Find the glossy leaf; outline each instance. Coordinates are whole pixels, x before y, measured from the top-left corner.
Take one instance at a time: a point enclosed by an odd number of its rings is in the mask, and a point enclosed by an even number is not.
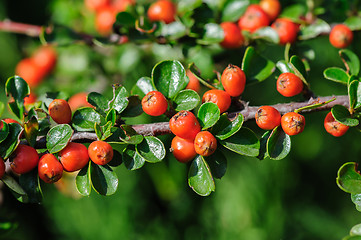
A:
[[[361,107],[361,85],[360,81],[356,80],[354,80],[349,84],[348,88],[348,92],[350,105],[350,109],[357,109]]]
[[[240,130],[243,124],[244,120],[243,115],[241,114],[237,114],[231,119],[228,118],[227,114],[222,114],[220,118],[214,126],[212,130],[212,131],[215,135],[215,137],[221,140],[224,140],[230,137]]]
[[[257,157],[258,159],[263,160],[270,156],[268,155],[267,150],[267,146],[268,140],[272,132],[273,131],[266,131],[262,136],[260,139],[260,148],[259,155]]]
[[[142,108],[141,101],[138,96],[132,96],[128,97],[129,102],[126,108],[122,113],[122,117],[136,117],[140,115],[144,112]]]
[[[187,29],[185,25],[181,22],[180,21],[176,21],[168,24],[162,23],[160,23],[160,27],[159,27],[156,35],[164,37],[170,40],[175,40],[184,36],[187,34]]]
[[[5,89],[7,97],[8,96],[12,96],[16,102],[21,103],[23,104],[23,100],[26,96],[30,94],[30,89],[28,85],[24,79],[19,76],[15,75],[15,76],[8,78],[5,84]]]
[[[221,151],[215,151],[213,154],[208,157],[205,158],[208,164],[211,171],[212,176],[215,178],[220,179],[225,175],[227,167],[227,160],[226,158]]]
[[[34,116],[30,118],[30,120],[25,123],[24,124],[24,134],[26,139],[30,146],[34,146],[36,142],[37,137],[39,132],[39,124],[37,118]]]
[[[60,151],[64,148],[65,148],[68,143],[71,139],[73,132],[72,128],[67,124],[59,124],[50,129],[46,137],[46,146],[49,152],[52,153],[56,153]]]
[[[347,49],[343,49],[339,51],[339,53],[345,64],[346,69],[349,69],[350,74],[353,75],[357,76],[359,74],[360,70],[360,61],[357,55],[351,51]]]
[[[334,118],[339,122],[343,124],[351,127],[356,126],[359,124],[359,120],[352,117],[348,109],[345,107],[341,105],[334,105],[336,106],[332,107],[331,112]]]
[[[208,196],[213,191],[215,191],[215,184],[211,173],[210,168],[205,160],[202,156],[198,155],[192,162],[188,173],[188,183],[191,188],[198,194],[202,196]]]
[[[112,124],[113,125],[115,124],[117,116],[116,114],[116,110],[115,109],[111,109],[110,112],[109,110],[106,116],[105,121],[108,122],[110,121]]]
[[[240,1],[236,0],[231,0],[233,1],[228,1],[223,9],[222,14],[222,22],[234,22],[238,20],[244,13],[251,1],[247,0]]]
[[[209,102],[202,104],[198,112],[198,119],[202,129],[206,129],[211,127],[215,124],[216,124],[218,120],[220,117],[220,111],[218,107],[215,103]]]
[[[140,98],[142,98],[149,92],[156,90],[155,86],[154,86],[151,78],[147,77],[141,77],[136,83],[132,89],[132,94],[139,95]]]
[[[91,192],[91,188],[92,186],[91,182],[90,169],[91,162],[90,160],[88,165],[87,165],[79,171],[76,177],[76,187],[79,193],[84,196],[89,196]]]
[[[161,140],[153,136],[145,136],[143,141],[140,144],[136,145],[136,149],[137,153],[141,156],[147,161],[153,163],[159,162],[163,160],[165,156],[166,153],[165,148]]]
[[[4,112],[5,108],[5,104],[2,102],[0,102],[0,115],[1,117]]]
[[[274,72],[275,68],[275,64],[271,61],[265,58],[256,52],[256,50],[252,47],[248,47],[244,55],[242,62],[242,68],[246,75],[246,84],[250,84],[260,82],[266,79]]]
[[[282,60],[281,60],[277,62],[276,65],[276,66],[281,73],[285,73],[289,72],[294,73],[293,69],[292,68],[286,61]]]
[[[95,123],[101,124],[104,122],[104,118],[92,108],[86,107],[85,108],[81,108],[75,111],[75,112],[72,119],[73,126],[76,130],[81,131],[94,131],[94,127]]]
[[[178,93],[186,87],[188,83],[186,76],[185,70],[181,63],[177,61],[166,60],[161,62],[154,66],[152,73],[152,80],[157,90],[161,92],[167,98],[171,98],[175,97]]]
[[[31,171],[27,173],[23,174],[20,175],[19,179],[19,183],[24,190],[27,194],[28,198],[28,202],[33,203],[38,203],[42,202],[43,197],[40,185],[37,168],[36,168]]]
[[[260,28],[252,34],[252,38],[254,39],[258,39],[275,44],[278,44],[280,40],[278,33],[271,27],[263,27],[261,28]]]
[[[135,132],[135,131],[131,126],[127,125],[122,125],[118,132],[119,136],[120,139],[126,143],[136,145],[136,144],[140,144],[143,140],[144,137]]]
[[[301,27],[299,39],[304,40],[314,38],[322,34],[329,34],[329,33],[331,30],[331,28],[329,24],[323,20],[321,19],[316,19],[313,23],[302,28]]]
[[[10,128],[8,124],[4,121],[1,121],[2,127],[0,130],[0,143],[4,141],[7,137],[9,133],[9,128]]]
[[[94,190],[98,193],[102,195],[107,196],[114,194],[116,192],[118,185],[118,178],[115,172],[107,165],[98,165],[92,162],[91,165],[90,169],[91,180]]]
[[[301,59],[297,56],[296,57],[295,55],[290,58],[290,64],[292,68],[294,73],[298,76],[306,83],[307,73],[306,68],[304,64]]]
[[[361,193],[357,194],[351,194],[351,199],[353,203],[354,203],[357,210],[360,211],[361,211]]]
[[[291,149],[291,141],[290,136],[285,133],[280,126],[278,126],[272,131],[267,141],[267,153],[270,158],[274,160],[280,160],[286,157],[289,153]]]
[[[343,69],[336,67],[330,67],[330,68],[325,69],[323,73],[325,78],[329,80],[345,84],[347,84],[349,77],[349,75]]]
[[[96,92],[92,92],[88,94],[87,98],[87,102],[94,106],[96,111],[104,116],[106,115],[105,111],[108,107],[108,100],[101,94]]]
[[[125,87],[119,87],[113,86],[113,91],[114,91],[113,95],[113,99],[110,101],[109,106],[110,110],[112,108],[116,110],[119,114],[123,112],[126,108],[127,107],[129,102],[128,97],[129,95]]]
[[[16,148],[20,142],[20,137],[23,130],[21,126],[19,124],[15,123],[10,123],[9,126],[9,133],[7,137],[0,145],[0,155],[3,159],[7,159]]]
[[[187,89],[179,92],[173,101],[176,105],[175,110],[178,111],[185,110],[189,111],[192,110],[197,107],[200,101],[200,96],[195,91],[188,89]]]
[[[337,177],[336,182],[337,180],[337,185],[344,191],[350,193],[357,194],[361,194],[361,176],[359,172],[356,168],[357,168],[357,164],[354,162],[348,162],[341,166],[341,167],[338,171]]]
[[[112,128],[112,124],[109,120],[105,125],[101,126],[97,123],[95,123],[95,128],[94,126],[95,132],[96,134],[98,139],[103,141],[105,140],[113,134],[111,130]]]
[[[131,145],[126,148],[122,155],[124,163],[124,164],[128,170],[135,170],[140,168],[144,165],[145,161],[145,160],[136,150],[135,152],[135,147]]]
[[[250,129],[242,127],[237,133],[230,137],[224,140],[220,140],[220,143],[226,148],[237,153],[242,155],[256,157],[259,155],[260,143],[256,135]]]
[[[361,236],[361,224],[356,224],[358,225],[353,226],[350,231],[350,235],[353,236]]]
[[[352,16],[348,18],[344,21],[344,24],[348,26],[352,32],[353,31],[361,30],[361,18],[358,16]]]
[[[300,19],[300,17],[305,15],[306,11],[306,7],[302,4],[293,4],[283,9],[280,15],[280,17],[284,17],[290,19],[294,22],[298,22]]]

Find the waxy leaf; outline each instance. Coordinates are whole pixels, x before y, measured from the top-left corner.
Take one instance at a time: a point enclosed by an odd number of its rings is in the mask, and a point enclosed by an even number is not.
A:
[[[1,117],[5,109],[5,104],[2,102],[0,102],[0,115]]]
[[[24,190],[27,194],[29,203],[38,203],[42,202],[43,197],[40,185],[37,168],[35,168],[35,169],[27,173],[23,174],[20,175],[19,179],[19,183]]]
[[[199,107],[198,116],[199,122],[203,130],[211,127],[215,124],[216,124],[218,120],[220,117],[220,111],[218,107],[215,103],[209,102],[202,104],[200,108]]]
[[[10,128],[8,124],[4,121],[1,121],[2,127],[0,130],[0,143],[4,141],[7,137],[9,133],[9,128]]]
[[[211,171],[212,176],[215,178],[220,179],[225,175],[227,167],[227,160],[226,158],[221,151],[215,151],[213,154],[208,157],[205,158],[208,164]]]
[[[289,72],[294,73],[293,69],[292,68],[286,61],[282,60],[281,60],[277,62],[276,65],[276,66],[281,73],[285,73]]]
[[[243,14],[246,10],[251,1],[247,0],[239,1],[237,0],[233,0],[231,1],[227,1],[225,7],[223,8],[222,15],[222,22],[234,22],[238,20]]]
[[[280,160],[286,157],[289,153],[291,149],[291,141],[290,136],[285,133],[280,126],[277,126],[272,132],[269,137],[267,141],[267,153],[270,158],[274,160]]]
[[[84,196],[89,196],[91,192],[91,186],[92,188],[90,172],[91,161],[90,160],[88,165],[87,165],[79,171],[76,177],[76,186],[79,193]]]
[[[166,60],[168,61],[163,61],[154,66],[152,73],[152,80],[157,90],[161,92],[167,98],[171,98],[175,97],[178,93],[186,87],[188,83],[186,76],[185,69],[179,61],[175,61]]]
[[[94,127],[95,123],[101,124],[104,122],[104,118],[92,108],[86,107],[85,108],[81,108],[75,111],[75,112],[72,119],[73,126],[76,130],[81,131],[94,131]]]
[[[284,17],[289,19],[297,23],[300,19],[301,16],[304,16],[307,10],[304,4],[293,4],[283,9],[280,15],[280,17]]]
[[[348,18],[344,21],[344,24],[348,26],[352,32],[353,31],[361,30],[361,18],[358,16],[352,16]]]
[[[181,22],[180,21],[176,21],[168,24],[166,24],[162,22],[159,23],[159,28],[157,29],[156,36],[161,36],[166,38],[170,40],[175,40],[184,36],[187,34],[187,29],[185,25]]]
[[[359,74],[360,70],[360,61],[357,55],[351,51],[347,49],[343,49],[339,51],[339,53],[345,64],[346,69],[349,69],[349,73],[356,76]]]
[[[25,80],[20,77],[15,75],[15,76],[8,78],[8,79],[5,84],[5,91],[7,96],[12,96],[15,102],[11,102],[8,104],[13,113],[20,119],[22,120],[25,109],[24,104],[24,100],[23,100],[26,96],[30,94],[30,89],[28,85]]]
[[[173,100],[176,105],[176,106],[175,110],[178,111],[185,110],[189,111],[192,110],[197,107],[200,101],[200,97],[195,91],[188,89],[187,89],[179,92],[175,98]]]
[[[128,98],[129,102],[126,108],[122,113],[122,117],[136,117],[145,112],[143,111],[141,101],[138,96],[131,96],[129,97]]]
[[[188,174],[188,183],[191,188],[198,194],[202,196],[208,196],[213,191],[215,191],[215,184],[209,167],[207,163],[203,157],[199,155],[192,161]]]
[[[94,106],[96,111],[101,114],[105,117],[106,115],[105,111],[108,107],[108,100],[101,94],[96,92],[92,92],[88,94],[87,98],[87,102]]]
[[[306,83],[307,73],[306,68],[304,64],[301,59],[297,56],[293,55],[290,60],[290,64],[292,68],[294,73],[298,76]]]
[[[137,145],[135,144],[140,144],[143,140],[144,137],[143,136],[138,134],[131,126],[127,125],[122,125],[117,133],[119,134],[119,138],[124,142],[130,144]]]
[[[338,172],[336,182],[337,180],[337,185],[344,191],[350,193],[357,194],[361,194],[361,176],[358,170],[357,169],[357,164],[354,162],[348,162],[341,166]]]
[[[224,140],[230,137],[240,130],[243,124],[244,120],[243,115],[241,114],[237,114],[231,119],[228,118],[227,114],[222,114],[220,118],[214,126],[212,130],[212,131],[215,135],[215,137],[221,140]]]
[[[56,153],[60,151],[65,148],[68,143],[71,139],[73,132],[72,128],[67,124],[59,124],[50,129],[46,137],[46,146],[49,152],[52,153]]]
[[[361,211],[361,193],[357,194],[351,194],[351,198],[352,202],[356,205],[356,209],[359,211]],[[361,236],[361,232],[360,230],[360,234]]]
[[[25,191],[24,190],[14,178],[9,175],[5,173],[1,180],[11,191],[18,201],[23,202],[28,202],[28,197]]]
[[[129,102],[128,97],[129,95],[125,87],[119,87],[113,86],[113,99],[109,102],[109,106],[110,110],[112,108],[116,110],[119,114],[125,110],[128,105]]]
[[[250,84],[260,82],[266,79],[274,72],[275,68],[275,64],[271,61],[263,57],[259,54],[256,51],[253,47],[248,47],[244,55],[242,62],[242,70],[245,72],[246,76],[246,84]]]
[[[259,155],[260,143],[256,135],[250,129],[242,127],[237,133],[230,137],[224,140],[221,140],[220,143],[226,148],[237,153],[242,155],[256,157]]]
[[[263,27],[261,28],[260,28],[252,34],[252,38],[254,39],[258,39],[275,44],[278,44],[280,40],[279,37],[278,33],[272,28],[270,27]]]
[[[155,87],[152,82],[152,79],[148,77],[143,77],[139,79],[134,86],[131,91],[131,93],[135,95],[139,95],[140,98],[142,98],[149,92],[156,90]]]
[[[145,161],[145,160],[136,150],[135,152],[135,148],[133,145],[129,145],[123,153],[122,155],[124,163],[124,164],[128,170],[135,170],[140,168],[144,165]]]
[[[107,122],[109,122],[109,120],[112,124],[113,125],[115,124],[117,116],[116,114],[116,110],[115,109],[111,109],[107,114],[105,120]]]
[[[118,178],[115,172],[107,165],[98,165],[92,162],[91,165],[90,170],[91,180],[94,190],[98,193],[102,195],[107,196],[114,194],[116,192],[118,185]]]
[[[337,121],[343,124],[351,127],[356,126],[359,124],[359,120],[352,117],[348,109],[345,107],[341,105],[336,105],[332,107],[331,112],[336,121]]]
[[[331,28],[329,24],[323,20],[322,19],[318,19],[311,24],[302,28],[301,27],[299,39],[304,40],[314,38],[322,34],[329,34],[329,33],[331,30]]]
[[[24,134],[30,146],[34,146],[36,142],[37,137],[39,132],[39,124],[37,118],[34,116],[32,116],[28,122],[24,123]]]
[[[98,139],[103,141],[105,140],[113,134],[111,130],[112,128],[112,122],[108,121],[106,125],[101,126],[97,123],[95,123],[95,128],[94,126],[95,132],[96,134]]]
[[[268,140],[272,132],[273,131],[266,131],[262,136],[260,140],[260,148],[259,155],[257,157],[258,159],[263,160],[267,158],[268,156],[269,158],[267,151],[267,146]]]
[[[325,78],[329,80],[341,83],[346,84],[348,83],[349,75],[343,69],[336,67],[330,67],[330,68],[325,69],[323,73]]]
[[[9,133],[7,137],[0,145],[0,155],[3,159],[7,159],[16,148],[20,142],[20,137],[23,130],[21,126],[19,124],[15,123],[10,123],[9,125],[8,123],[9,129]]]
[[[136,149],[137,153],[141,156],[147,161],[153,163],[159,162],[163,160],[165,156],[166,153],[165,148],[162,142],[162,141],[155,137],[151,136],[145,136],[143,141],[140,144],[136,145]]]
[[[356,109],[361,107],[361,85],[360,81],[356,80],[354,80],[349,84],[348,88],[348,92],[350,105],[350,109]]]
[[[356,224],[358,225],[353,226],[350,231],[350,235],[353,236],[361,236],[361,224]]]

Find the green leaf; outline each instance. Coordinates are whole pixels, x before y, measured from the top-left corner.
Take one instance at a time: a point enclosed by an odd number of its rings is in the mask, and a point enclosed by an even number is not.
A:
[[[0,102],[0,115],[1,117],[4,112],[5,108],[5,104],[2,102]]]
[[[13,114],[19,118],[20,119],[22,119],[23,118],[24,110],[25,109],[24,106],[20,106],[17,102],[10,102],[9,101],[8,106]]]
[[[195,91],[188,89],[180,91],[175,97],[174,100],[173,100],[176,105],[176,106],[175,110],[178,111],[185,110],[189,111],[192,110],[197,107],[200,101],[200,96]]]
[[[110,121],[112,124],[113,125],[115,124],[117,116],[116,114],[116,110],[115,109],[111,109],[110,112],[109,110],[106,116],[105,121],[108,122]]]
[[[260,140],[260,148],[259,155],[257,157],[258,159],[263,160],[267,158],[268,157],[269,157],[268,153],[267,152],[267,146],[268,140],[272,132],[273,131],[266,131],[262,136]]]
[[[75,112],[72,119],[73,127],[78,131],[94,131],[94,127],[95,123],[101,124],[104,122],[104,118],[92,108],[86,107],[76,110]]]
[[[132,89],[131,93],[135,95],[139,95],[140,98],[142,98],[149,92],[156,90],[156,89],[152,82],[152,79],[148,77],[141,77],[136,83]]]
[[[308,111],[314,109],[316,109],[329,103],[336,100],[336,97],[335,97],[331,99],[323,102],[314,101],[316,102],[312,104],[312,103],[303,107],[299,108],[294,110],[294,112],[298,113],[302,111],[306,111],[306,110]]]
[[[143,112],[141,101],[138,96],[130,96],[129,98],[128,96],[129,103],[127,107],[122,113],[122,117],[136,117],[142,114],[144,111]]]
[[[8,124],[4,121],[1,121],[2,127],[0,130],[0,143],[2,143],[7,137],[9,133],[9,128],[10,128]]]
[[[152,73],[152,80],[156,88],[167,98],[171,98],[175,97],[178,93],[186,87],[188,83],[186,76],[185,69],[179,61],[172,60],[174,61],[166,60],[168,61],[163,61],[154,66]]]
[[[113,99],[110,101],[109,106],[110,110],[112,108],[116,110],[119,114],[123,112],[126,108],[127,107],[129,102],[128,97],[129,95],[125,87],[117,87],[113,85]]]
[[[361,18],[358,16],[352,16],[348,18],[344,21],[344,24],[348,26],[352,32],[353,31],[361,30]]]
[[[203,157],[199,155],[192,161],[188,174],[188,183],[191,188],[198,194],[202,196],[208,196],[213,191],[215,191],[215,184],[209,167],[207,163]]]
[[[159,162],[163,160],[165,156],[166,153],[165,148],[162,142],[162,141],[155,137],[151,136],[145,136],[143,141],[140,144],[136,145],[136,149],[137,153],[141,156],[147,161],[153,163]]]
[[[285,73],[289,72],[294,73],[292,68],[285,60],[281,60],[277,62],[276,65],[276,66],[281,73]]]
[[[336,121],[337,121],[343,124],[351,127],[356,126],[359,124],[359,120],[352,117],[348,109],[345,107],[341,105],[336,105],[332,107],[331,112]]]
[[[242,62],[242,68],[246,75],[246,79],[247,79],[246,83],[249,84],[260,82],[266,79],[274,72],[275,68],[275,64],[271,61],[263,57],[259,54],[258,54],[254,48],[255,47],[248,47],[244,55]]]
[[[302,28],[301,27],[299,39],[301,40],[305,40],[309,39],[314,38],[322,34],[329,34],[329,33],[331,30],[331,28],[329,24],[323,20],[321,19],[316,19],[313,23]]]
[[[26,139],[30,146],[34,146],[36,142],[37,137],[39,132],[39,124],[37,118],[34,116],[32,116],[28,122],[24,123],[24,134]]]
[[[52,153],[56,153],[60,151],[64,148],[65,148],[68,143],[71,139],[73,132],[72,128],[67,124],[59,124],[50,129],[46,137],[46,146],[49,152]]]
[[[142,142],[144,137],[143,136],[138,134],[131,126],[127,125],[122,125],[118,132],[117,133],[119,134],[119,138],[126,143],[134,145],[139,144]]]
[[[237,114],[230,119],[228,118],[227,114],[222,114],[220,118],[214,126],[212,130],[212,131],[219,140],[224,140],[230,137],[240,130],[243,124],[244,120],[243,115],[241,114]]]
[[[231,0],[233,1],[228,1],[223,9],[222,14],[222,22],[234,22],[238,20],[243,15],[251,1],[247,0],[240,1],[236,0]]]
[[[105,117],[106,115],[105,110],[108,109],[108,100],[101,94],[96,92],[92,92],[88,94],[87,98],[87,102],[94,106],[96,111]]]
[[[111,130],[113,126],[112,123],[113,122],[108,121],[105,125],[101,126],[97,123],[95,123],[95,128],[94,126],[95,132],[96,134],[98,139],[103,141],[105,140],[113,134]]]
[[[208,23],[204,25],[204,30],[203,34],[202,39],[197,39],[197,43],[207,45],[218,43],[222,42],[224,38],[224,33],[222,28],[219,24],[213,23]]]
[[[98,193],[102,195],[107,196],[114,194],[116,192],[118,185],[118,178],[115,172],[107,165],[98,165],[92,162],[91,165],[90,170],[91,180],[94,190]]]
[[[135,26],[136,18],[131,14],[129,12],[123,11],[124,12],[119,12],[116,17],[116,21],[115,24],[120,26],[123,27],[131,28],[132,27],[134,28]]]
[[[359,74],[360,70],[360,61],[357,55],[351,51],[347,49],[343,49],[339,51],[339,53],[345,65],[346,69],[349,69],[350,74],[353,75],[357,76]]]
[[[358,170],[357,169],[357,164],[354,162],[349,162],[344,164],[343,164],[338,171],[337,177],[336,182],[337,180],[337,184],[340,188],[342,190],[349,193],[357,194],[361,194],[361,176]]]
[[[278,44],[280,40],[278,33],[271,27],[263,27],[261,28],[260,28],[252,34],[252,38],[254,39],[258,39],[275,44]]]
[[[324,77],[329,80],[345,84],[347,84],[349,77],[349,75],[343,69],[336,67],[331,67],[326,69],[325,69],[323,73]]]
[[[295,74],[298,76],[302,79],[304,83],[307,83],[306,79],[307,77],[307,73],[306,68],[304,64],[300,58],[298,56],[294,55],[295,56],[292,56],[290,60],[290,64]]]
[[[11,102],[8,104],[13,113],[20,119],[23,119],[23,115],[25,110],[24,104],[24,100],[23,100],[26,96],[30,94],[30,89],[28,85],[25,80],[20,77],[15,75],[15,76],[8,78],[8,79],[5,84],[5,91],[7,96],[12,96],[15,102]]]
[[[360,81],[356,80],[354,80],[349,84],[348,88],[348,92],[350,105],[350,109],[356,109],[361,107],[361,85]]]
[[[72,44],[76,43],[74,42],[84,41],[84,37],[80,35],[70,28],[68,27],[57,24],[53,24],[52,26],[52,30],[49,34],[46,30],[46,28],[43,28],[41,33],[40,34],[40,40],[43,44],[56,43],[58,47],[59,46],[66,46]]]
[[[209,102],[202,104],[200,108],[199,107],[198,116],[199,122],[203,130],[211,127],[215,124],[216,124],[218,120],[220,117],[220,111],[218,107],[215,103]]]
[[[243,127],[237,132],[237,133],[230,137],[224,140],[220,140],[220,143],[226,148],[239,154],[247,156],[256,157],[259,155],[260,143],[257,137],[254,133],[254,132],[247,128]]]
[[[299,22],[301,16],[304,16],[307,10],[305,6],[302,4],[293,4],[283,9],[280,15],[280,17],[288,18],[294,22]]]
[[[187,29],[185,25],[181,22],[180,21],[176,21],[168,24],[161,22],[156,34],[157,36],[161,36],[171,40],[175,40],[184,36],[187,34]]]
[[[20,142],[20,137],[23,130],[21,126],[19,124],[15,123],[10,123],[9,125],[8,123],[9,129],[9,133],[7,137],[0,145],[0,155],[3,159],[7,159],[16,148]]]
[[[208,157],[205,158],[208,164],[211,171],[212,176],[215,178],[220,179],[225,175],[227,167],[227,160],[226,158],[221,151],[215,151],[213,154]]]
[[[358,225],[353,226],[350,231],[350,235],[353,236],[361,236],[361,224],[356,224]]]
[[[280,160],[286,157],[289,153],[291,149],[291,140],[289,135],[285,134],[281,127],[277,126],[272,132],[269,137],[267,141],[267,153],[270,158],[274,160]]]
[[[129,145],[125,150],[122,155],[124,163],[124,164],[128,170],[135,170],[141,168],[144,164],[145,163],[145,159],[136,151],[135,152],[135,148],[133,145]]]
[[[27,173],[23,174],[20,175],[19,179],[19,183],[24,190],[27,194],[28,198],[28,202],[33,203],[38,203],[42,202],[43,197],[40,185],[37,168],[36,168],[31,171]]]
[[[359,194],[351,194],[351,198],[352,202],[356,205],[356,209],[359,211],[361,211],[361,193]]]
[[[92,186],[91,182],[91,178],[90,174],[91,170],[90,171],[91,160],[88,165],[87,165],[79,171],[76,177],[76,187],[79,193],[84,196],[89,196],[91,192],[91,186]]]
[[[5,173],[1,180],[11,191],[18,201],[23,202],[28,202],[28,197],[25,191],[14,178],[9,175]]]

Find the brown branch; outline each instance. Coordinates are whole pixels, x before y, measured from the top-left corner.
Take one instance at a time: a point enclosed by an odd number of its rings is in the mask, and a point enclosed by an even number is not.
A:
[[[29,24],[20,23],[11,21],[12,20],[3,20],[5,21],[0,21],[0,31],[4,31],[9,32],[23,34],[32,37],[39,37],[42,31],[42,26],[33,25]]]

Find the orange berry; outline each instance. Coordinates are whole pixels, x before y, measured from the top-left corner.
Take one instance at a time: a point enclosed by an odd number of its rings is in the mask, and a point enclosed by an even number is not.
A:
[[[259,5],[264,11],[268,16],[270,20],[271,21],[275,20],[279,14],[281,10],[281,5],[279,1],[280,0],[261,0],[259,4]]]
[[[77,110],[78,108],[83,107],[94,107],[89,103],[87,101],[87,96],[88,94],[84,92],[80,92],[80,93],[75,94],[69,98],[68,103],[72,111],[73,112]]]
[[[209,156],[214,153],[217,148],[217,141],[215,137],[208,131],[200,131],[196,136],[194,141],[194,145],[196,153],[202,156]]]
[[[98,140],[100,141],[95,141],[90,144],[88,148],[88,153],[91,160],[95,163],[99,165],[104,165],[111,161],[113,157],[113,149],[110,144],[104,141],[102,141]]]
[[[189,79],[189,83],[187,84],[186,89],[190,89],[196,91],[198,93],[199,93],[201,88],[200,83],[196,76],[188,69],[186,72],[186,76],[187,75]]]
[[[84,0],[85,7],[89,10],[92,11],[97,11],[103,7],[108,6],[110,4],[110,0]]]
[[[286,97],[291,97],[301,93],[303,89],[303,83],[301,79],[299,77],[292,73],[283,73],[278,77],[277,82],[277,91],[282,95]]]
[[[296,41],[298,30],[299,32],[299,25],[285,18],[279,18],[270,26],[274,29],[275,29],[279,36],[281,45],[285,45],[287,43],[293,43]]]
[[[212,102],[216,104],[220,110],[220,113],[227,111],[231,104],[231,98],[229,94],[225,91],[216,89],[213,89],[206,92],[205,92],[202,98],[202,102]]]
[[[176,9],[176,5],[172,2],[168,0],[159,0],[151,4],[147,12],[148,17],[150,21],[154,22],[155,21],[162,21],[167,24],[172,22],[175,21]]]
[[[194,159],[197,154],[195,151],[194,145],[194,141],[193,140],[185,139],[175,136],[172,141],[171,146],[171,151],[176,159],[178,161],[182,163],[186,163]]]
[[[115,9],[116,12],[120,12],[127,11],[125,10],[129,7],[127,6],[135,5],[135,0],[114,0],[111,5],[113,9]]]
[[[169,127],[173,134],[181,138],[193,140],[197,134],[201,129],[200,125],[196,117],[192,112],[186,111],[180,111],[171,118],[169,122]]]
[[[40,84],[44,77],[45,77],[44,72],[40,71],[38,65],[35,64],[32,58],[25,58],[20,61],[17,65],[15,70],[15,74],[18,75],[26,81],[31,88],[35,87]]]
[[[110,34],[112,31],[113,24],[115,23],[116,19],[116,12],[113,8],[109,6],[104,6],[106,7],[103,7],[96,12],[95,26],[97,31],[101,34],[104,35]]]
[[[281,121],[281,116],[278,110],[270,106],[261,106],[257,111],[255,115],[256,122],[259,127],[265,130],[271,130],[280,125]]]
[[[224,22],[220,24],[220,25],[223,30],[224,34],[224,38],[220,45],[225,48],[238,48],[242,46],[244,42],[244,38],[238,25],[232,22]]]
[[[33,104],[37,101],[37,97],[34,93],[30,93],[29,95],[24,98],[24,103],[25,107],[27,105]]]
[[[49,104],[48,111],[49,109],[49,114],[54,121],[59,124],[67,124],[71,122],[72,113],[69,105],[68,102],[62,99],[55,99]]]
[[[221,81],[223,86],[225,90],[230,96],[235,97],[236,97],[242,94],[245,88],[246,80],[246,76],[243,70],[237,66],[230,64],[229,64],[223,72],[221,77]]]
[[[238,24],[241,30],[246,30],[252,33],[253,32],[262,27],[268,26],[270,22],[270,20],[268,16],[260,6],[255,4],[250,4],[252,5],[249,5],[245,12],[243,16],[239,19]]]
[[[329,36],[329,40],[332,45],[337,48],[345,48],[351,44],[353,39],[353,33],[348,26],[347,26],[343,24],[339,24],[335,26],[334,26],[331,31]]]
[[[57,54],[55,50],[55,49],[50,46],[43,46],[39,48],[32,54],[32,56],[33,62],[37,65],[39,70],[37,71],[41,71],[44,76],[50,73],[54,67],[56,63],[57,59]]]
[[[348,131],[349,127],[335,120],[331,112],[329,112],[326,116],[324,120],[324,127],[327,132],[336,137],[339,137],[343,135]]]
[[[23,174],[29,172],[37,166],[39,161],[39,157],[37,152],[34,148],[27,145],[20,144],[16,149],[11,155],[9,158],[10,160],[10,166],[13,172],[14,172],[18,174]]]
[[[86,166],[89,161],[88,149],[84,145],[79,143],[69,142],[67,146],[59,152],[59,157],[60,161],[63,166],[64,170],[68,172],[73,172],[81,169]]]
[[[56,182],[62,177],[63,171],[63,167],[62,165],[54,155],[49,153],[42,156],[38,164],[38,174],[40,178],[41,179],[45,182],[48,183],[52,183]]]
[[[149,115],[154,116],[159,116],[165,113],[168,107],[168,103],[167,100],[161,92],[157,91],[151,91],[144,96],[142,100],[142,107],[143,111]]]
[[[289,112],[282,116],[281,120],[281,124],[282,128],[286,134],[291,135],[296,135],[300,133],[304,130],[305,124],[305,119],[303,115],[293,112]]]

